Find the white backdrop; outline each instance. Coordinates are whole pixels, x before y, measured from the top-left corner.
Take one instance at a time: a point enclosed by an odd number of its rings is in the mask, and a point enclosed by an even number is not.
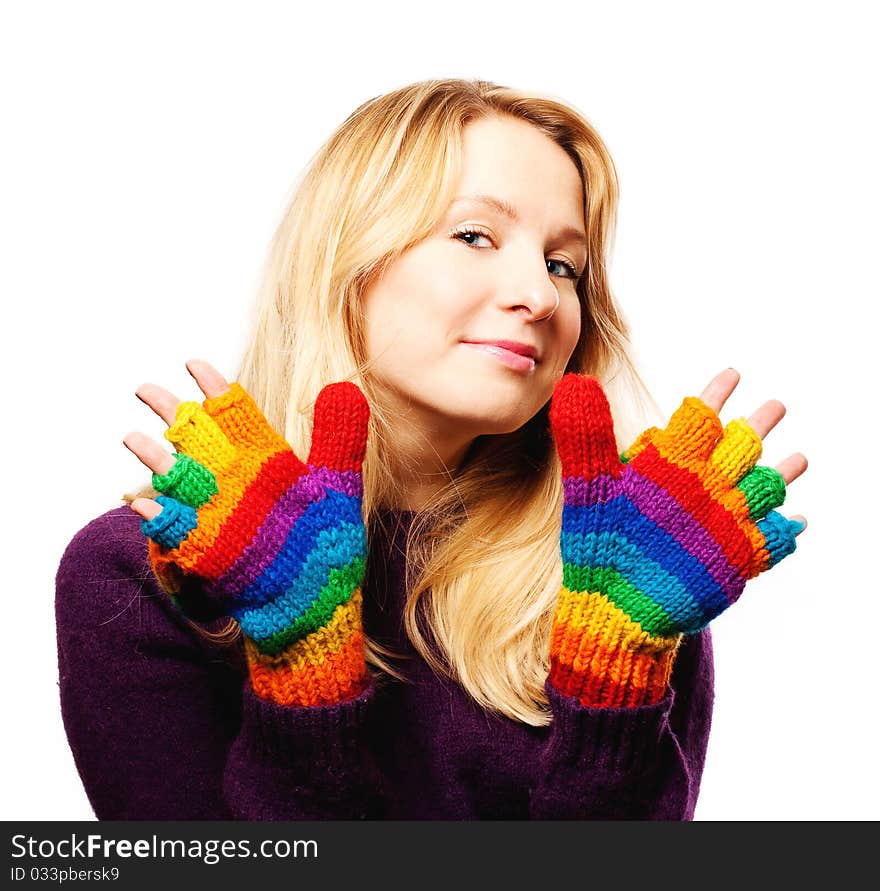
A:
[[[767,438],[761,463],[773,465],[796,450],[807,454],[811,469],[790,487],[784,511],[809,518],[795,555],[748,586],[742,600],[714,622],[717,686],[715,716],[696,819],[874,819],[880,816],[876,749],[878,585],[869,564],[877,470],[873,462],[878,285],[878,156],[876,39],[862,2],[590,3],[366,4],[362,5],[161,2],[4,5],[0,21],[0,73],[3,82],[2,199],[2,372],[11,396],[2,439],[6,479],[2,537],[7,574],[3,657],[2,819],[93,819],[60,722],[53,610],[54,576],[63,548],[76,531],[148,478],[121,440],[132,429],[160,438],[164,426],[133,394],[141,382],[154,381],[189,399],[199,396],[182,363],[190,357],[205,357],[228,375],[235,370],[265,249],[295,177],[325,138],[361,101],[428,76],[476,77],[556,95],[578,107],[598,127],[617,164],[623,192],[611,283],[630,321],[641,371],[666,414],[728,364],[743,376],[722,417],[746,416],[767,398],[780,398],[789,414]]]

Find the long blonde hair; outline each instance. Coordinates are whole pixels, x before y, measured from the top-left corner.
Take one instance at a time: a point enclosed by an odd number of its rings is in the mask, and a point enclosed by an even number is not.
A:
[[[313,404],[322,387],[333,381],[354,380],[370,402],[371,416],[364,473],[363,515],[368,532],[377,528],[380,508],[400,506],[404,495],[393,472],[396,418],[381,407],[380,388],[367,362],[361,294],[399,255],[433,231],[454,194],[462,163],[463,129],[468,122],[489,116],[510,116],[531,123],[568,152],[584,183],[588,265],[576,288],[583,308],[581,334],[566,370],[597,375],[612,407],[621,450],[645,427],[645,404],[658,411],[631,359],[627,325],[610,291],[606,266],[613,240],[618,199],[617,171],[603,141],[582,114],[560,101],[480,80],[432,79],[409,85],[364,102],[335,131],[308,164],[295,187],[272,240],[260,286],[251,336],[237,378],[302,459],[309,453]],[[477,437],[459,469],[416,516],[407,539],[408,594],[404,626],[415,648],[437,672],[452,678],[481,706],[537,727],[551,721],[544,685],[549,668],[549,633],[562,579],[559,543],[563,494],[559,460],[548,431],[548,404],[516,432]],[[406,680],[393,663],[395,655],[367,639],[366,658],[375,671]]]

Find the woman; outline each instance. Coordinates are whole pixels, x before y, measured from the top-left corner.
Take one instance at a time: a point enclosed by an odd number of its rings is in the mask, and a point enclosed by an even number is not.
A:
[[[605,268],[617,202],[615,168],[600,138],[581,115],[561,103],[480,81],[437,80],[414,84],[367,102],[345,121],[314,159],[275,234],[250,347],[232,386],[206,362],[187,363],[206,401],[185,403],[156,385],[141,386],[137,395],[166,421],[177,456],[138,433],[124,443],[153,473],[154,488],[87,525],[71,542],[58,570],[57,605],[62,709],[74,756],[96,813],[100,818],[385,819],[692,818],[702,772],[713,704],[709,621],[738,598],[746,581],[790,553],[804,524],[777,514],[786,486],[807,467],[799,453],[773,469],[756,466],[763,437],[786,411],[776,400],[723,428],[718,415],[739,377],[722,371],[697,398],[687,397],[664,429],[649,428],[620,456],[639,424],[622,413],[641,391]]]

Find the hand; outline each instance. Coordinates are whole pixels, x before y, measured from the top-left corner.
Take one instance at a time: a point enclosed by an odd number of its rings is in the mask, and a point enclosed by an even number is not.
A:
[[[346,382],[327,385],[317,397],[309,462],[302,463],[238,384],[229,385],[208,363],[193,361],[186,366],[207,398],[203,404],[182,401],[155,385],[143,385],[136,394],[170,425],[164,436],[176,446],[176,457],[142,434],[129,434],[123,441],[153,473],[153,486],[165,494],[155,499],[135,499],[130,506],[141,516],[153,567],[163,587],[171,593],[179,592],[184,581],[197,581],[202,596],[214,604],[218,612],[238,619],[245,637],[255,690],[268,698],[312,704],[337,701],[359,693],[365,682],[360,590],[366,558],[366,539],[361,510],[363,492],[361,473],[370,409],[356,385]]]
[[[555,387],[550,413],[551,426],[560,456],[565,490],[561,544],[564,580],[551,641],[551,682],[568,695],[578,695],[584,704],[632,705],[661,699],[681,633],[696,633],[740,597],[745,582],[795,550],[795,537],[804,527],[771,509],[783,504],[786,485],[807,469],[804,455],[793,454],[774,469],[755,465],[762,449],[761,439],[786,413],[780,402],[768,401],[748,419],[733,420],[723,430],[717,413],[738,383],[738,374],[730,369],[716,376],[699,398],[687,397],[664,429],[647,430],[621,458],[617,455],[610,409],[596,378],[567,374]]]

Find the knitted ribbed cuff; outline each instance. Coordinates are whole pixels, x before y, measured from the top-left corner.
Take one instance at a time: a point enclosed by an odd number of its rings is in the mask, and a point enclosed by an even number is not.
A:
[[[375,695],[375,687],[371,682],[357,697],[336,704],[311,707],[287,707],[257,696],[253,689],[246,688],[243,695],[242,730],[237,743],[243,750],[258,761],[285,766],[299,766],[312,771],[315,765],[358,764],[363,746],[361,733]]]
[[[648,634],[602,594],[569,591],[563,587],[551,634],[551,668],[548,680],[563,696],[573,697],[586,707],[632,707],[659,702],[665,696],[677,649],[682,636],[656,637]]]
[[[548,747],[543,758],[548,770],[563,765],[574,766],[587,763],[593,771],[599,764],[605,769],[639,773],[644,765],[655,761],[659,744],[667,724],[674,700],[674,692],[670,686],[657,702],[634,707],[602,707],[584,706],[578,698],[564,696],[552,683],[549,676],[544,686],[554,715]]]
[[[257,696],[284,706],[323,706],[347,701],[357,697],[364,691],[368,683],[364,650],[364,638],[362,624],[362,593],[356,588],[349,601],[337,607],[328,623],[306,637],[293,642],[277,655],[269,655],[261,652],[253,641],[245,636],[245,648],[252,688]]]

